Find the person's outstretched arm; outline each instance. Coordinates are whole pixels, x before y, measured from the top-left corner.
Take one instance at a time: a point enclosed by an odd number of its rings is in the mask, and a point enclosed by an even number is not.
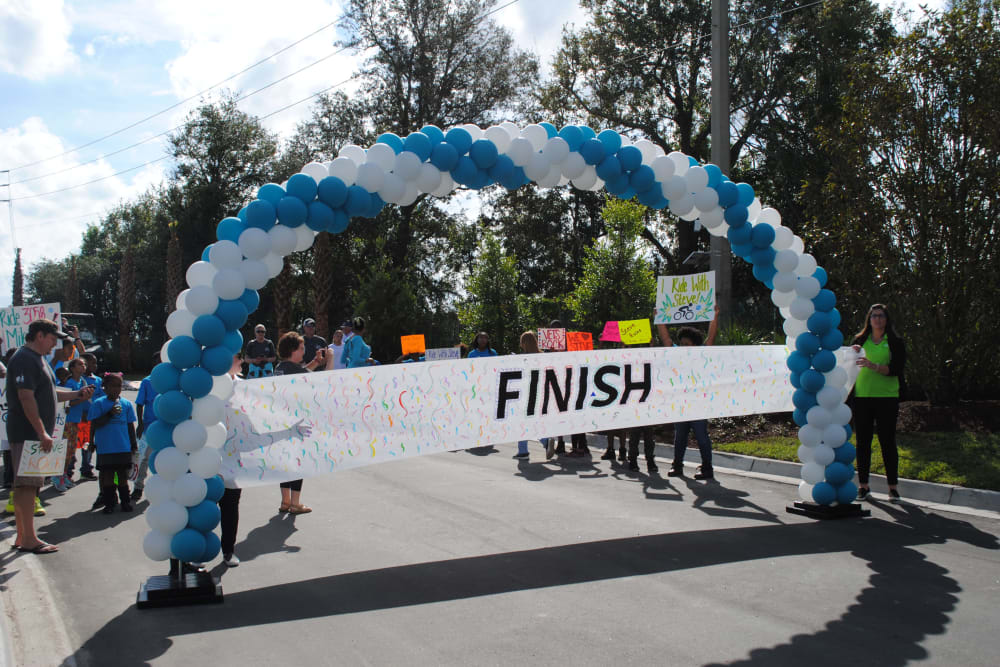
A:
[[[671,347],[673,346],[673,344],[666,324],[656,324],[662,346]]]
[[[719,316],[721,311],[720,307],[716,304],[714,312],[715,316],[710,324],[707,338],[704,345],[713,345],[716,339],[718,331]]]

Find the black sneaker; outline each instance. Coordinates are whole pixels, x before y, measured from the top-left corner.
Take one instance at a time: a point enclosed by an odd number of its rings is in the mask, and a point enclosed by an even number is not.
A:
[[[105,504],[102,509],[102,513],[107,514],[112,514],[114,511],[115,505],[111,504]]]
[[[525,453],[518,453],[513,456],[513,458],[520,459],[528,458],[531,455],[527,452],[523,452]]]
[[[862,501],[870,500],[870,489],[863,487],[859,487],[857,494],[857,500]]]
[[[614,461],[616,457],[614,450],[607,450],[601,457],[602,460],[609,460]]]
[[[133,506],[129,503],[122,503],[120,506],[121,511],[124,512],[132,512],[133,510]]]
[[[659,469],[657,465],[654,461],[650,460],[651,461],[647,461],[647,471],[652,474],[653,473],[657,473]]]
[[[143,490],[141,488],[137,488],[132,491],[131,496],[130,496],[132,503],[137,503],[141,498],[143,494]]]
[[[896,489],[889,489],[889,501],[892,503],[898,503],[902,501],[900,495]]]
[[[105,502],[103,497],[99,497],[92,505],[92,510],[96,510],[105,507]]]
[[[628,463],[628,469],[631,471],[639,471],[640,469],[637,461],[632,461],[631,459]]]
[[[97,475],[96,475],[91,471],[87,471],[89,472],[81,472],[81,477],[85,479],[92,480],[93,480],[97,479]]]
[[[619,451],[619,461],[623,463],[627,462],[627,452],[625,448],[621,448]]]
[[[673,465],[667,473],[668,477],[684,477],[684,471],[683,466]]]
[[[710,469],[706,470],[700,467],[696,473],[695,472],[694,479],[697,480],[707,480],[714,479],[714,472]]]

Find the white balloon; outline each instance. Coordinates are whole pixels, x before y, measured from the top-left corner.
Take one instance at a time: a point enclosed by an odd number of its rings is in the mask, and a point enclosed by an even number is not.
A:
[[[825,467],[815,460],[803,464],[800,473],[801,479],[809,484],[814,485],[822,481],[825,475]],[[814,460],[816,455],[814,450]]]
[[[172,339],[168,338],[164,343],[160,351],[160,356],[161,362],[170,363],[170,361],[167,350],[169,344]]]
[[[261,260],[265,267],[266,267],[268,278],[275,278],[282,271],[284,264],[282,257],[271,252],[270,252]]]
[[[436,197],[441,198],[448,196],[455,188],[456,184],[449,173],[442,173],[441,185],[433,192],[431,194]]]
[[[823,374],[826,379],[826,385],[835,387],[842,388],[846,385],[848,378],[847,372],[842,367],[838,366]]]
[[[715,206],[714,208],[708,209],[703,209],[699,208],[701,212],[700,219],[704,226],[711,231],[723,225],[724,221],[724,211],[721,207]]]
[[[687,194],[677,199],[671,200],[669,205],[670,211],[679,216],[684,216],[689,213],[694,209],[694,201],[692,195]]]
[[[193,452],[204,446],[206,441],[207,436],[206,427],[197,421],[189,419],[182,422],[175,427],[172,434],[172,440],[174,445],[180,450],[187,453]]]
[[[813,454],[814,462],[823,469],[823,473],[825,476],[825,467],[834,461],[835,457],[835,454],[832,448],[825,444],[821,444],[814,448]]]
[[[250,227],[242,232],[239,238],[239,249],[246,258],[257,260],[263,258],[271,249],[271,239],[268,233],[261,228]],[[232,269],[238,268],[239,264],[225,268]]]
[[[294,229],[283,225],[276,225],[267,231],[271,244],[271,252],[282,257],[293,252],[297,241],[297,237]]]
[[[655,144],[647,139],[641,139],[634,143],[634,146],[639,149],[642,156],[642,164],[650,165],[657,157]]]
[[[175,501],[171,500],[150,507],[144,514],[148,525],[154,530],[171,536],[184,528],[188,521],[188,513],[185,507]]]
[[[366,163],[377,165],[384,172],[388,172],[392,170],[395,165],[396,152],[388,145],[383,143],[375,143],[367,150]]]
[[[210,394],[193,401],[192,419],[207,427],[217,423],[223,420],[225,413],[225,402],[217,396]]]
[[[414,153],[408,151],[404,151],[396,156],[393,172],[405,181],[415,181],[420,172],[422,163],[419,157]]]
[[[190,455],[190,465],[192,473],[204,478],[209,478],[215,476],[219,471],[221,467],[221,457],[217,449],[208,447],[204,447]]]
[[[542,153],[534,153],[531,157],[527,165],[524,166],[525,175],[530,179],[537,182],[544,178],[549,173],[551,166],[547,158]]]
[[[548,140],[542,149],[542,154],[548,159],[551,164],[561,164],[569,155],[570,151],[568,143],[561,137],[557,136]]]
[[[820,405],[812,406],[807,412],[806,417],[809,426],[813,426],[821,431],[831,422],[831,414],[826,408]]]
[[[619,134],[622,148],[633,145],[633,141],[628,136],[624,134]]]
[[[351,159],[347,157],[338,157],[329,164],[329,175],[338,178],[347,186],[355,184],[357,173],[357,164]],[[393,165],[395,162],[395,152],[393,155]]]
[[[307,175],[314,179],[317,183],[328,176],[329,174],[327,167],[323,163],[317,162],[310,162],[302,167],[301,172],[302,173]]]
[[[370,192],[377,192],[381,187],[384,181],[385,173],[383,169],[375,163],[367,162],[357,168],[356,184]]]
[[[781,217],[779,212],[775,208],[766,207],[768,208],[763,208],[758,216],[757,220],[761,222],[766,222],[777,228],[781,222]]]
[[[405,194],[406,190],[406,182],[396,174],[392,173],[386,173],[384,177],[382,186],[377,193],[385,202],[397,204]],[[394,157],[393,159],[393,167],[394,165]],[[434,165],[430,165],[432,169]]]
[[[246,288],[246,284],[242,274],[239,270],[227,269],[217,273],[213,281],[213,288],[217,295],[222,299],[231,300],[239,298],[243,293]]]
[[[247,289],[256,290],[263,288],[267,283],[270,277],[268,266],[261,260],[247,260],[242,262],[240,266],[240,272],[243,277],[245,285]]]
[[[418,175],[416,179],[416,186],[419,191],[425,193],[432,193],[440,186],[442,178],[442,172],[433,165],[429,163],[424,163],[421,167]],[[504,132],[501,128],[499,132]]]
[[[587,167],[581,175],[572,179],[572,183],[577,189],[584,190],[590,189],[597,181],[597,175],[594,167],[588,165]]]
[[[775,289],[771,293],[771,299],[775,306],[782,308],[788,308],[796,296],[793,292],[786,292]]]
[[[661,183],[664,183],[675,174],[675,166],[673,160],[666,155],[662,155],[655,158],[650,165],[653,170],[656,180]]]
[[[297,237],[297,242],[295,247],[295,251],[302,251],[306,250],[312,246],[316,233],[304,224],[295,229]]]
[[[813,256],[809,254],[804,254],[800,256],[798,267],[796,267],[796,273],[800,276],[807,276],[811,278],[817,267],[817,263]]]
[[[675,169],[674,173],[678,176],[684,176],[690,167],[690,163],[687,156],[681,152],[675,151],[667,155],[674,163]]]
[[[538,186],[542,188],[550,188],[559,185],[562,177],[561,169],[559,165],[555,164],[551,165],[547,174],[537,181]]]
[[[532,124],[525,127],[521,132],[521,136],[530,142],[533,152],[541,151],[548,139],[548,134],[543,126],[536,124]]]
[[[821,288],[818,280],[810,274],[806,274],[800,276],[796,283],[795,290],[798,295],[805,299],[813,299],[819,292]],[[805,255],[803,258],[809,256]]]
[[[220,449],[226,441],[227,437],[227,430],[225,425],[220,419],[220,421],[207,427],[207,434],[206,447]]]
[[[804,243],[800,237],[793,235],[792,244],[788,247],[800,255],[804,253]]]
[[[467,131],[471,135],[473,142],[474,142],[482,138],[484,133],[482,129],[477,125],[471,123],[467,123],[460,126]]]
[[[571,180],[578,178],[586,172],[588,167],[583,156],[576,152],[571,152],[562,163],[561,167],[563,176]]]
[[[188,290],[187,298],[185,299],[188,310],[196,317],[200,315],[213,314],[218,307],[219,300],[217,295],[211,285],[197,285]]]
[[[406,189],[402,198],[398,205],[403,206],[408,206],[414,203],[419,196],[419,191],[416,185],[415,181],[406,181]]]
[[[530,140],[523,137],[517,137],[511,141],[510,145],[507,150],[507,154],[515,165],[522,167],[526,166],[536,152]]]
[[[837,425],[844,426],[850,423],[852,416],[852,412],[850,407],[842,402],[841,402],[832,409],[832,415],[833,423]],[[841,443],[846,442],[846,436]]]
[[[830,423],[824,428],[823,435],[823,443],[833,448],[839,447],[844,444],[847,439],[847,435],[843,425],[835,423]]]
[[[341,148],[338,153],[338,157],[345,157],[350,159],[357,165],[363,164],[366,160],[367,157],[365,149],[359,146],[351,144],[348,144]]]
[[[196,261],[186,270],[186,280],[189,287],[194,287],[200,285],[211,285],[217,270],[211,263],[203,261]]]
[[[681,198],[687,194],[687,181],[681,176],[676,174],[662,183],[662,190],[665,197],[671,201]]]
[[[512,140],[520,136],[521,128],[516,124],[510,121],[505,121],[500,123],[500,127],[506,130]]]
[[[729,226],[725,224],[718,224],[710,226],[705,225],[705,220],[704,215],[700,219],[701,223],[706,226],[706,228],[711,235],[718,237],[722,237],[726,236]]]
[[[807,463],[813,460],[813,453],[812,448],[804,445],[800,445],[797,450],[797,454],[798,460],[802,463]]]
[[[161,476],[166,480],[172,482],[188,471],[188,454],[175,447],[166,447],[158,452],[155,461],[156,473]]]
[[[794,279],[795,277],[793,273],[799,261],[799,256],[791,250],[785,249],[776,252],[773,262],[775,267],[779,273],[787,273],[792,274],[790,278]]]
[[[794,340],[799,335],[808,330],[806,322],[801,320],[788,318],[783,323],[783,329],[787,337]]]
[[[695,206],[701,211],[709,211],[718,208],[718,192],[713,188],[706,187],[698,191],[694,191],[694,198]]]
[[[209,261],[217,270],[236,268],[243,258],[240,248],[234,242],[227,240],[221,240],[212,245],[209,250]]]
[[[560,177],[558,182],[557,185],[559,187],[569,184],[570,180],[569,178],[568,178],[564,175],[560,174]]]
[[[605,182],[601,179],[597,178],[594,185],[589,189],[592,191],[597,192],[602,190],[605,186]]]
[[[789,307],[789,312],[793,318],[804,322],[806,320],[812,315],[815,310],[815,306],[811,300],[806,299],[799,297],[794,300]]]
[[[179,336],[192,336],[192,329],[196,316],[187,310],[176,310],[167,317],[166,324],[166,329],[168,334],[171,338],[175,338]]]
[[[154,561],[164,561],[170,559],[172,555],[171,548],[171,544],[172,536],[152,529],[143,539],[143,553],[150,559]]]
[[[807,447],[814,447],[820,443],[822,438],[822,430],[808,423],[799,429],[798,434],[800,442]]]
[[[755,197],[748,209],[748,218],[750,222],[760,222],[759,217],[762,210],[762,205],[759,199]],[[771,224],[766,222],[761,222],[761,224]]]
[[[774,226],[775,230],[775,239],[772,243],[772,247],[776,250],[784,250],[789,249],[793,242],[794,234],[789,228],[781,226]],[[758,217],[758,222],[761,221],[763,214],[763,210]]]
[[[709,176],[707,171],[702,166],[694,166],[689,168],[685,176],[689,193],[697,193],[707,188]]]
[[[191,289],[183,289],[178,295],[175,301],[175,310],[188,310],[186,302],[187,296]]]
[[[506,151],[511,142],[511,135],[506,129],[500,126],[491,126],[484,131],[484,138],[492,142],[497,148],[498,152],[502,153]]]
[[[799,277],[792,272],[779,271],[772,280],[773,285],[775,290],[791,293],[791,294],[795,295],[795,286]]]
[[[144,486],[144,493],[150,504],[155,505],[171,500],[172,484],[161,476],[157,474],[153,474],[147,479]]]
[[[192,507],[198,504],[204,500],[207,494],[207,485],[204,479],[194,474],[189,472],[173,482],[172,495],[173,500],[179,504],[188,507]]]
[[[210,394],[219,398],[224,401],[228,400],[232,394],[234,389],[232,378],[227,374],[213,377],[213,386]]]
[[[689,195],[681,199],[690,200],[692,204],[691,210],[686,213],[679,215],[680,219],[691,222],[696,220],[700,215],[700,211],[693,204],[693,198]],[[696,222],[694,226],[695,231],[699,231],[701,227],[700,223]]]
[[[826,410],[831,411],[840,403],[841,395],[840,389],[834,386],[824,385],[816,394],[819,405]]]
[[[798,487],[798,494],[801,500],[808,502],[814,502],[812,494],[813,489],[813,485],[803,480],[800,483]]]

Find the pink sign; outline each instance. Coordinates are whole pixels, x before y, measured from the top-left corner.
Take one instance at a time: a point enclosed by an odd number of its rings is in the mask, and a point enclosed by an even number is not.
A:
[[[617,321],[608,321],[605,326],[604,329],[600,335],[599,340],[604,341],[617,342],[621,342],[621,338]]]

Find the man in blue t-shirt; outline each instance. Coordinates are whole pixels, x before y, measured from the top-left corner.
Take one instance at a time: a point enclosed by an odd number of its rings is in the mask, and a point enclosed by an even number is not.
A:
[[[145,438],[145,434],[149,426],[157,420],[153,407],[153,403],[158,394],[152,384],[151,380],[148,375],[141,382],[139,391],[135,402],[137,417],[139,423],[137,432],[140,461],[134,486],[131,496],[132,502],[136,503],[142,497],[144,486],[144,481],[147,475],[150,450]],[[158,354],[154,359],[154,367],[160,363]]]

